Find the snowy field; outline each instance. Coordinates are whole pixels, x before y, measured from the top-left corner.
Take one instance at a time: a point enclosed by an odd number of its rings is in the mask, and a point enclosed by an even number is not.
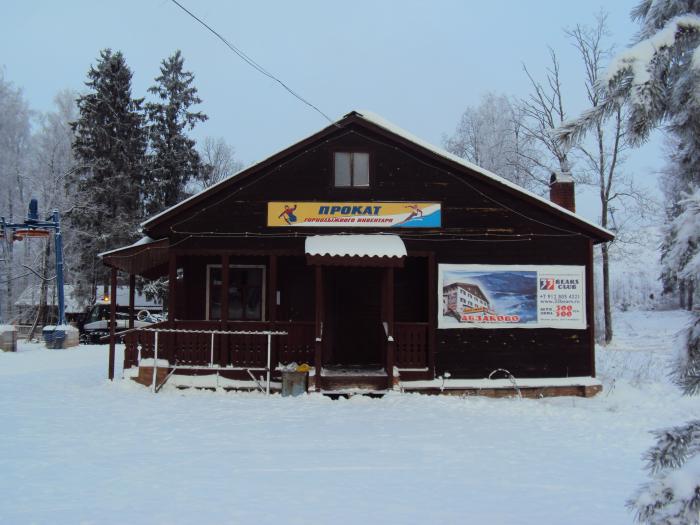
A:
[[[699,399],[685,398],[666,380],[666,366],[673,352],[673,337],[686,320],[684,312],[629,312],[617,314],[617,341],[608,349],[598,350],[598,371],[606,389],[598,397],[533,400],[437,397],[395,394],[382,399],[356,398],[334,401],[315,394],[294,399],[254,394],[179,391],[166,387],[157,395],[130,381],[106,382],[107,347],[86,346],[64,351],[51,351],[24,343],[17,354],[0,353],[0,424],[2,444],[0,459],[0,523],[102,523],[400,524],[620,524],[633,522],[623,503],[645,477],[640,456],[653,443],[649,430],[700,417]]]

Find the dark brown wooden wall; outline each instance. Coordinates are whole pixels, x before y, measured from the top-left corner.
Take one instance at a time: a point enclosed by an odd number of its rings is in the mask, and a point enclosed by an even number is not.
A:
[[[278,319],[313,320],[313,272],[303,263],[304,234],[371,233],[370,229],[319,228],[290,230],[266,227],[267,201],[326,201],[438,201],[442,203],[443,227],[429,236],[430,230],[391,230],[402,235],[410,252],[435,253],[435,263],[493,264],[588,265],[590,239],[569,222],[504,190],[468,174],[457,173],[429,156],[406,150],[401,144],[362,128],[338,129],[333,136],[285,159],[257,175],[250,176],[212,196],[184,214],[149,231],[152,237],[169,236],[181,250],[263,250],[296,257],[280,257],[278,281],[282,296]],[[497,368],[506,368],[517,377],[583,375],[591,374],[590,346],[592,334],[590,330],[518,329],[506,330],[448,329],[436,331],[436,373],[449,371],[453,377],[484,377]],[[396,272],[396,320],[401,321],[427,321],[427,301],[438,301],[438,290],[429,298],[424,285],[427,281],[427,258],[409,258],[405,268]],[[341,189],[332,187],[333,152],[338,150],[366,151],[370,153],[370,189]],[[198,283],[197,275],[205,277],[204,269],[207,263],[217,263],[219,258],[187,257],[184,268],[187,284],[186,318],[204,318],[205,283]],[[291,234],[287,237],[227,237],[245,232],[255,234]]]

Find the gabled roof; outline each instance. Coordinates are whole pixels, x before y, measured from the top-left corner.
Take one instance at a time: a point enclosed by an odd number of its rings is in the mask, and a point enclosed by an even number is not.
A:
[[[556,204],[462,158],[450,153],[419,138],[379,116],[368,111],[352,111],[336,122],[262,161],[248,167],[220,182],[150,218],[141,224],[146,232],[191,208],[216,193],[270,167],[283,158],[301,149],[350,124],[357,124],[401,143],[408,148],[431,157],[440,162],[447,163],[460,173],[478,177],[481,181],[502,189],[556,215],[584,231],[598,242],[610,241],[615,237],[613,233]]]

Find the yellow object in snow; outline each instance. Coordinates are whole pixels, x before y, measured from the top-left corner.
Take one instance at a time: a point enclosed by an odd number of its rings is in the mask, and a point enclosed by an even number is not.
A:
[[[296,369],[297,372],[309,372],[311,369],[310,365],[306,364],[308,363],[304,363],[296,367]]]

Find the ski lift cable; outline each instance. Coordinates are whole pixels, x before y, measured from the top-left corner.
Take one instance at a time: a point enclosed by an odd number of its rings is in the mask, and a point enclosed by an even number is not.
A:
[[[316,106],[293,90],[284,82],[264,68],[241,50],[234,45],[204,21],[189,10],[176,0],[170,0],[178,7],[199,23],[219,39],[232,51],[245,62],[260,73],[276,82],[297,99],[317,112],[332,124],[340,126],[335,122],[325,113]]]

